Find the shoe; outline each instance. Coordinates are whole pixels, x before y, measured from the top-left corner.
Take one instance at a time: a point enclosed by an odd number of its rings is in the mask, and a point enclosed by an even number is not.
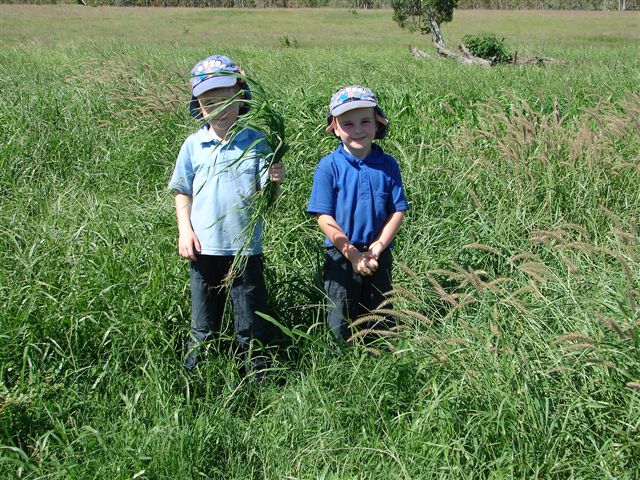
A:
[[[185,358],[183,364],[184,369],[189,373],[193,371],[196,366],[198,362],[197,354],[193,353],[189,353]]]

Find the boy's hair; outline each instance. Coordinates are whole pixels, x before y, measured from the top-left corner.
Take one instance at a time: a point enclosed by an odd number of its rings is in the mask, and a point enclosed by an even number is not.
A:
[[[242,93],[237,100],[251,100],[251,95],[250,90],[246,81],[243,77],[244,73],[230,58],[222,55],[213,55],[197,63],[193,68],[191,72],[190,82],[192,91],[189,107],[191,115],[197,119],[202,119],[203,117],[197,97],[207,91],[219,88],[226,88],[238,85]],[[248,113],[249,105],[243,101],[240,106],[240,114]]]
[[[388,131],[389,125],[388,119],[385,113],[379,106],[374,93],[368,88],[356,85],[354,85],[338,90],[331,98],[329,112],[326,117],[327,125],[326,132],[334,131],[335,127],[335,117],[353,109],[370,107],[374,108],[374,114],[378,127],[376,131],[375,139],[380,139],[384,138]]]

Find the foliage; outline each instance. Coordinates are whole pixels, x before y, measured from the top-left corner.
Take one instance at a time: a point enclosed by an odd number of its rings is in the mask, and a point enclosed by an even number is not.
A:
[[[475,56],[482,58],[491,60],[495,63],[506,63],[511,61],[512,55],[505,43],[504,38],[500,39],[494,33],[485,33],[477,35],[465,35],[461,41],[468,47],[470,52]]]
[[[432,21],[440,25],[445,22],[450,22],[453,17],[453,11],[457,6],[459,0],[392,0],[392,7],[394,11],[393,18],[401,27],[411,31],[416,31],[422,34],[436,33],[433,32]]]
[[[86,0],[86,4],[92,6],[126,6],[183,7],[232,8],[288,8],[303,7],[318,8],[325,7],[334,8],[369,9],[392,8],[393,0]],[[631,10],[639,10],[640,0],[493,0],[458,0],[458,9],[497,9],[501,10],[522,9],[549,10],[585,10],[614,11],[622,9]],[[75,4],[83,0],[2,0],[1,3],[50,4]]]
[[[280,37],[279,38],[279,42],[281,47],[286,48],[295,48],[299,47],[299,45],[298,41],[295,37],[291,38],[288,37],[290,36],[285,35]]]

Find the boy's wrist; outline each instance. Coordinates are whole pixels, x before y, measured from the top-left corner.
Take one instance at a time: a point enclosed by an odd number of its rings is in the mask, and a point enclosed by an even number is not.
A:
[[[385,245],[379,240],[373,242],[369,245],[368,250],[376,255],[378,255],[384,251],[385,247]]]
[[[190,225],[179,226],[181,225],[178,226],[178,231],[179,235],[183,235],[192,233],[193,231],[192,226]]]
[[[344,257],[351,262],[357,261],[357,254],[359,254],[360,253],[358,249],[352,244],[348,244],[345,249],[341,252]]]

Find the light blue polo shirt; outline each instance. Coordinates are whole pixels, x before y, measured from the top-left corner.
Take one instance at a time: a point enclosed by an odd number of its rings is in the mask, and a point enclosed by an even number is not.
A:
[[[265,186],[268,180],[268,169],[265,157],[269,151],[263,135],[252,129],[241,130],[231,142],[223,143],[214,137],[206,125],[188,137],[181,147],[169,188],[175,191],[192,196],[191,219],[192,226],[200,242],[202,255],[235,255],[239,253],[253,255],[262,253],[262,220],[252,221],[254,195]]]
[[[314,174],[311,196],[307,211],[311,214],[328,214],[334,217],[352,244],[360,248],[373,242],[392,213],[407,210],[409,206],[405,196],[398,164],[393,157],[384,153],[378,145],[373,144],[371,153],[362,161],[346,151],[341,142],[337,149],[320,161]],[[333,246],[326,236],[324,246]]]

